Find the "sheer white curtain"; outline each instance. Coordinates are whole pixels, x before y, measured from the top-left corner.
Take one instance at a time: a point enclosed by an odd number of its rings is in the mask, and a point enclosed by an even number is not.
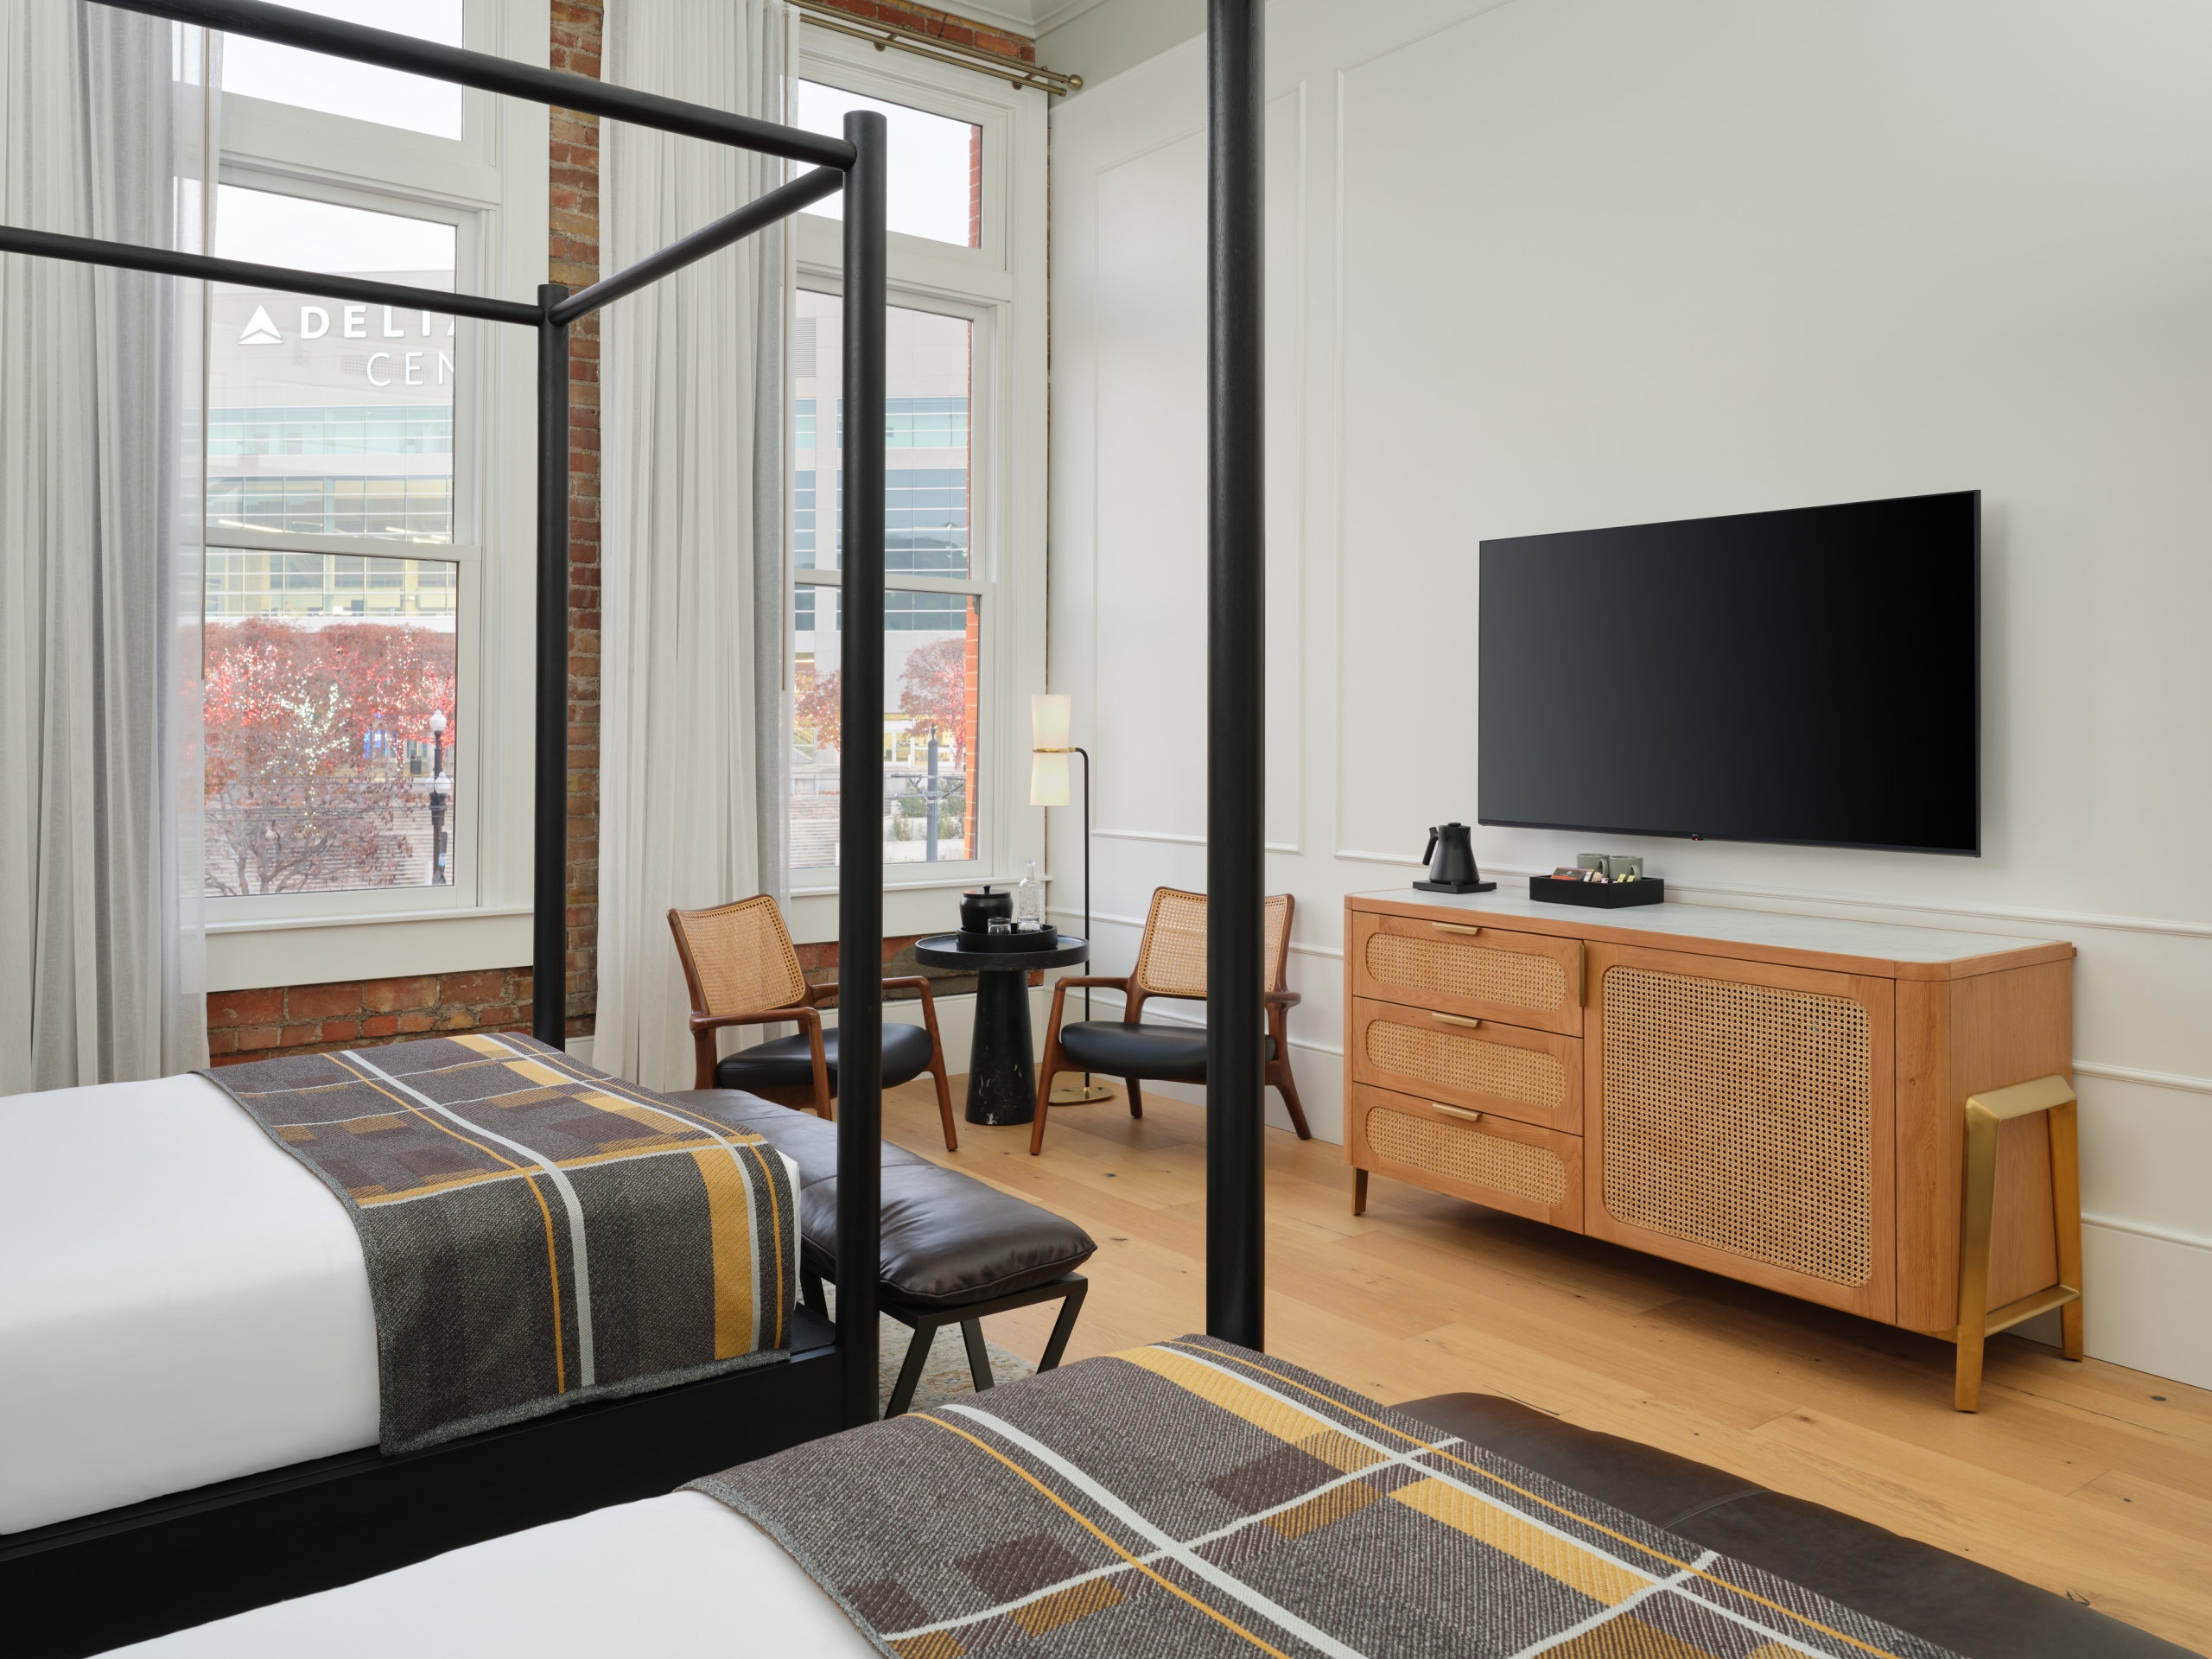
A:
[[[789,236],[780,226],[719,253],[610,308],[602,327],[603,550],[599,990],[594,1062],[647,1087],[688,1088],[694,1077],[684,988],[664,915],[671,907],[698,907],[768,892],[786,898],[783,422]],[[766,119],[787,120],[791,12],[772,0],[626,0],[607,10],[605,68],[608,80]],[[785,181],[786,162],[613,122],[605,126],[601,269],[616,271]]]
[[[197,422],[181,423],[179,409],[198,398],[199,285],[54,260],[0,257],[0,1093],[155,1077],[206,1064],[203,941],[198,929],[198,532],[178,512],[196,481]],[[0,0],[0,219],[10,225],[146,245],[197,246],[205,196],[178,181],[176,132],[193,112],[172,73],[198,74],[169,23],[74,0]]]

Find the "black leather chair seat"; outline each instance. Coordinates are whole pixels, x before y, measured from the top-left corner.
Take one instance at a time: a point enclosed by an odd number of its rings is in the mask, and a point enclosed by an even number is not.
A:
[[[811,1089],[813,1079],[810,1045],[804,1032],[744,1049],[721,1059],[715,1072],[719,1090]],[[929,1033],[921,1027],[887,1020],[882,1027],[883,1084],[887,1087],[906,1083],[928,1070],[932,1052]],[[823,1033],[830,1094],[837,1093],[838,1032],[834,1027]]]
[[[880,1289],[883,1295],[917,1307],[940,1309],[986,1301],[1050,1282],[1079,1268],[1096,1249],[1094,1241],[1075,1224],[887,1142],[882,1146]],[[667,1096],[733,1126],[756,1131],[799,1166],[802,1254],[806,1268],[834,1281],[836,1249],[836,1127],[817,1117],[734,1091],[695,1090]]]
[[[1967,1560],[1808,1502],[1778,1494],[1734,1475],[1626,1440],[1573,1426],[1507,1399],[1459,1393],[1409,1402],[1395,1408],[1628,1513],[1972,1659],[2196,1659],[2189,1651],[2082,1605]]]
[[[1206,1074],[1206,1031],[1201,1027],[1098,1020],[1063,1024],[1059,1039],[1070,1069],[1141,1078],[1203,1083]],[[1275,1058],[1274,1039],[1266,1038],[1266,1058]]]

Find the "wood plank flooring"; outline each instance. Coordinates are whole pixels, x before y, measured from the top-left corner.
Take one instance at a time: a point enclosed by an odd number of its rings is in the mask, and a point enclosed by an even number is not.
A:
[[[1658,1446],[1968,1556],[2212,1655],[2212,1394],[2101,1362],[2066,1363],[2048,1348],[2008,1336],[1992,1341],[1980,1414],[1952,1411],[1948,1345],[1375,1176],[1367,1216],[1353,1217],[1340,1147],[1268,1131],[1268,1345],[1272,1352],[1388,1402],[1456,1390],[1503,1394],[1583,1426]],[[1135,1122],[1122,1098],[1053,1112],[1043,1157],[1027,1157],[1028,1129],[960,1125],[962,1151],[945,1154],[927,1078],[886,1096],[886,1137],[1077,1221],[1099,1242],[1090,1295],[1068,1357],[1084,1357],[1204,1328],[1204,1112],[1155,1093]],[[989,1320],[993,1338],[1033,1361],[1042,1351],[1056,1304]]]

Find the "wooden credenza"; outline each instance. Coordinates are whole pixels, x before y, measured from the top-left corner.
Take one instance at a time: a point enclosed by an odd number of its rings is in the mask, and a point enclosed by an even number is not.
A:
[[[1371,893],[1346,899],[1346,1152],[1362,1208],[1370,1171],[1911,1329],[1950,1336],[1957,1322],[1962,1146],[1967,1096],[2071,1071],[2071,944],[1679,903],[1608,911],[1532,903],[1520,885],[1484,894]],[[2045,1122],[2031,1116],[2001,1125],[1991,1241],[1988,1306],[1999,1309],[2057,1283],[2062,1230]]]

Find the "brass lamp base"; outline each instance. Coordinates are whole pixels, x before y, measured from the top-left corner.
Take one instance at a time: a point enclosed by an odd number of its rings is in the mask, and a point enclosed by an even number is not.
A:
[[[1116,1091],[1109,1086],[1096,1084],[1054,1089],[1048,1097],[1050,1103],[1057,1105],[1091,1103],[1113,1098]]]

